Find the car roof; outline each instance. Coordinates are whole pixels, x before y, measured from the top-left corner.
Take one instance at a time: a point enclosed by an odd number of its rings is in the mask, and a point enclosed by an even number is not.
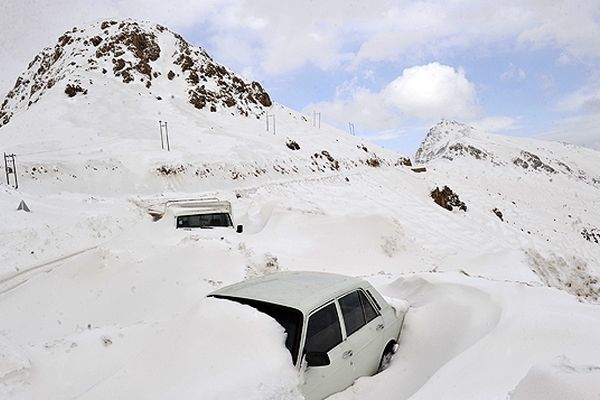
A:
[[[336,297],[356,287],[367,285],[366,281],[358,278],[337,274],[321,272],[287,271],[282,271],[256,278],[243,281],[217,290],[209,294],[209,296],[222,297],[230,297],[255,300],[277,304],[297,309],[307,315],[313,310]]]

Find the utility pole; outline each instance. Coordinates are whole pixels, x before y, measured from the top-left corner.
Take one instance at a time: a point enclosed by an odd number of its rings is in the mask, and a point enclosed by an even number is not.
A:
[[[7,185],[11,186],[10,180],[10,176],[13,176],[14,183],[13,185],[15,189],[18,189],[18,182],[16,162],[15,154],[10,154],[4,153],[4,160],[6,177]]]
[[[273,114],[268,114],[267,112],[266,117],[266,131],[269,132],[270,130],[270,126],[269,121],[272,117],[272,125],[273,133],[275,136],[276,132],[276,128],[275,115]]]
[[[164,151],[166,145],[167,152],[168,151],[170,151],[170,146],[168,132],[168,128],[167,123],[165,120],[164,122],[159,120],[159,124],[161,141],[161,147]]]
[[[319,128],[320,130],[321,122],[321,113],[319,112],[313,111],[313,126]]]
[[[353,123],[351,122],[349,122],[349,131],[352,136],[355,136],[355,127]]]

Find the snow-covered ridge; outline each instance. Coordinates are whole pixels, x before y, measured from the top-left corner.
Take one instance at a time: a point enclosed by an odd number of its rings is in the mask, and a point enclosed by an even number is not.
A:
[[[553,176],[559,174],[600,187],[600,169],[597,162],[600,155],[597,151],[569,144],[518,137],[510,137],[492,134],[455,121],[443,120],[430,129],[415,155],[415,162],[425,164],[438,160],[472,159],[478,161],[490,163],[494,166],[503,166],[523,170],[527,173],[541,173]],[[486,168],[484,164],[480,164],[480,168]]]
[[[76,27],[61,36],[55,46],[44,49],[33,60],[26,71],[17,79],[14,87],[7,95],[0,109],[0,127],[7,124],[16,113],[26,110],[53,89],[64,91],[67,96],[86,95],[94,90],[94,86],[108,79],[121,81],[126,84],[142,84],[145,88],[143,95],[152,95],[153,85],[156,81],[179,82],[174,89],[187,97],[191,106],[200,109],[208,109],[214,112],[218,109],[227,109],[237,114],[261,116],[272,103],[269,95],[258,82],[249,82],[213,60],[203,49],[191,46],[179,35],[160,25],[130,20],[118,21],[110,20],[100,22],[81,28]],[[158,95],[156,101],[163,100]]]
[[[180,36],[159,25],[131,20],[98,22],[83,28],[74,28],[60,37],[56,45],[42,51],[20,77],[0,109],[0,145],[3,151],[16,154],[19,166],[20,182],[36,190],[48,184],[56,190],[87,192],[102,188],[112,192],[122,190],[153,193],[166,187],[176,190],[184,186],[230,181],[249,181],[298,178],[306,174],[317,175],[340,173],[362,167],[396,166],[401,158],[397,153],[386,150],[328,126],[316,127],[307,117],[274,102],[258,82],[250,82],[214,61],[203,49],[191,46]],[[168,123],[169,144],[161,143],[161,134],[166,139],[167,131],[159,132],[159,121]],[[115,179],[106,180],[106,171]],[[101,180],[106,185],[94,185]]]

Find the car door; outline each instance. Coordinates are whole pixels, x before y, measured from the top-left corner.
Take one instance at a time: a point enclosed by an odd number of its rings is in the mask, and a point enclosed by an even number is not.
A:
[[[348,351],[351,352],[351,362],[354,372],[354,378],[367,375],[372,375],[377,371],[379,364],[383,347],[383,338],[384,322],[382,317],[362,290],[356,290],[338,299],[345,327],[347,339],[346,340]]]
[[[339,318],[339,308],[334,300],[314,312],[309,316],[305,336],[303,355],[309,352],[318,353],[327,353],[330,363],[327,365],[306,367],[304,374],[304,380],[302,391],[306,399],[322,399],[351,385],[354,380],[354,372],[350,363],[349,354],[342,336],[341,324]]]

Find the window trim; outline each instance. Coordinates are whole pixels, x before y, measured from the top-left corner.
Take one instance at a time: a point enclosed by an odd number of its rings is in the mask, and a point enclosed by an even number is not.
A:
[[[327,353],[344,342],[346,339],[346,334],[344,325],[341,318],[341,310],[336,298],[332,298],[334,299],[329,300],[322,305],[316,308],[306,315],[305,320],[303,325],[300,357],[298,358],[298,362],[302,362],[306,353],[305,349],[306,345],[306,340],[308,332],[308,327],[310,319],[313,315],[332,304],[334,304],[337,314],[338,323],[340,327],[341,337],[341,341],[328,351]]]

